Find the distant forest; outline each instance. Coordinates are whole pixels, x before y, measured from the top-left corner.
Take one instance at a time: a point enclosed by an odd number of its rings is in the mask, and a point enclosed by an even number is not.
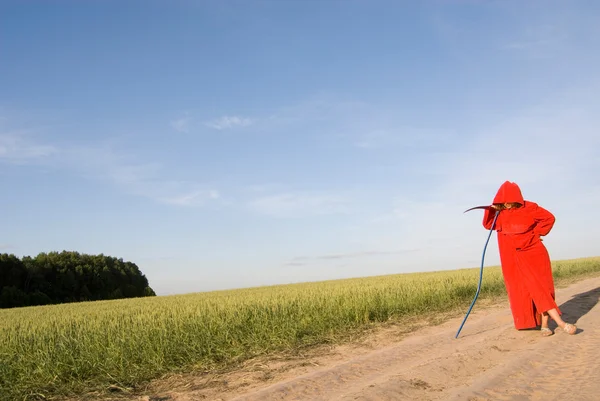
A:
[[[155,292],[149,286],[146,278],[134,263],[101,254],[97,255],[81,254],[77,252],[64,251],[60,252],[41,253],[34,257],[25,256],[21,259],[12,254],[0,253],[0,308],[5,308],[99,300],[154,296]]]

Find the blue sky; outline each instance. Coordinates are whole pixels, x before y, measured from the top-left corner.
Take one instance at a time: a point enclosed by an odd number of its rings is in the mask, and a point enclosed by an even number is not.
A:
[[[525,197],[552,211],[558,220],[545,242],[553,259],[599,255],[600,222],[600,96],[600,3],[593,1],[305,1],[13,1],[3,0],[0,4],[0,203],[1,214],[0,251],[20,256],[62,250],[107,254],[137,263],[159,295],[282,283],[479,266],[486,233],[481,224],[481,212],[461,213],[470,206],[489,203],[504,180],[517,181]],[[499,264],[495,238],[487,249],[486,265]]]

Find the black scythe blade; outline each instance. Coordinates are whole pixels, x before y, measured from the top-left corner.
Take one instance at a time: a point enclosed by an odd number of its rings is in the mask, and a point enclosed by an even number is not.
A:
[[[472,210],[479,209],[492,209],[492,207],[488,205],[484,205],[486,206],[476,206],[466,210],[462,213],[465,213]]]

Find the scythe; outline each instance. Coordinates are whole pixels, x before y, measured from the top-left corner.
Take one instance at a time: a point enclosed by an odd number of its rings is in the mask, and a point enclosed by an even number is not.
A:
[[[463,321],[461,325],[456,334],[455,339],[457,338],[471,311],[477,299],[481,289],[483,272],[485,255],[486,249],[491,235],[495,225],[495,223],[500,212],[498,209],[495,214],[494,219],[489,232],[483,251],[480,269],[480,273],[478,287],[475,296]],[[477,206],[469,209],[462,213],[477,209],[492,209],[492,206]]]

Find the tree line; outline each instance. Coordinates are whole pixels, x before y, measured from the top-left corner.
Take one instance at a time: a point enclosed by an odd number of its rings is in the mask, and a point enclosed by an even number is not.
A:
[[[0,308],[4,308],[100,300],[153,296],[157,295],[149,286],[147,278],[143,275],[135,263],[102,254],[92,255],[69,251],[41,253],[34,257],[26,256],[21,258],[7,253],[0,254]]]

